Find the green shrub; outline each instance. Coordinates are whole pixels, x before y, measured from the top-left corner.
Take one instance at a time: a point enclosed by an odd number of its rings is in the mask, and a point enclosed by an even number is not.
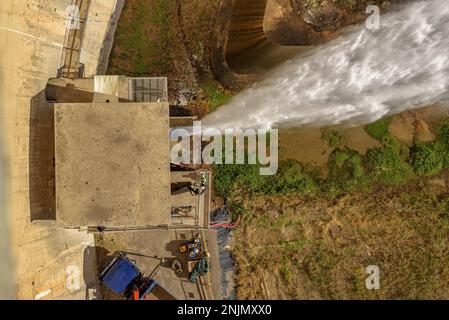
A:
[[[327,183],[328,185],[323,188],[328,191],[327,192],[335,195],[337,192],[345,190],[350,191],[356,188],[367,186],[368,182],[363,165],[363,158],[357,151],[346,148],[347,149],[339,149],[339,148],[333,151],[329,158],[329,177]]]
[[[364,161],[366,167],[373,179],[379,182],[396,185],[406,182],[409,178],[413,176],[413,171],[409,164],[404,161],[396,150],[386,147],[374,148],[367,151]]]
[[[409,157],[410,151],[407,145],[401,143],[389,133],[386,133],[380,141],[383,146],[391,149],[398,153],[403,160],[407,160]]]
[[[365,129],[368,134],[373,138],[380,141],[389,133],[388,129],[391,121],[391,117],[386,117],[365,126]]]
[[[290,161],[283,162],[280,166],[279,174],[275,179],[280,179],[280,184],[281,188],[278,190],[283,193],[292,193],[296,192],[304,194],[312,193],[318,191],[318,185],[315,179],[311,173],[306,170],[301,164],[295,161],[290,160]]]
[[[340,175],[352,174],[353,166],[359,163],[358,158],[361,156],[355,151],[347,148],[343,149],[338,148],[331,153],[329,157],[329,168],[331,175]]]
[[[209,113],[215,110],[219,107],[225,104],[230,100],[231,96],[228,91],[222,88],[218,82],[214,80],[209,80],[201,84],[201,88],[205,95],[208,103],[209,109]]]
[[[293,193],[308,194],[319,190],[318,184],[313,175],[305,170],[301,164],[291,160],[280,163],[278,171],[274,176],[261,176],[259,170],[259,165],[214,165],[215,176],[214,185],[216,193],[220,196],[226,196],[235,191],[240,190],[252,193],[265,194],[282,194]]]
[[[222,165],[214,165],[214,187],[217,195],[224,197],[230,194],[235,188],[237,184],[245,178],[245,176],[254,177],[256,169],[258,173],[258,167],[255,165],[250,165],[224,164]]]
[[[329,177],[325,180],[321,180],[307,168],[296,161],[291,160],[280,163],[277,174],[273,176],[260,176],[259,165],[215,165],[215,189],[218,195],[223,196],[240,191],[259,194],[286,194],[290,193],[307,194],[323,191],[330,196],[336,196],[344,192],[352,191],[369,186],[374,182],[397,185],[406,182],[415,175],[422,176],[429,176],[437,173],[444,167],[449,168],[449,121],[442,123],[438,130],[437,141],[417,143],[411,150],[405,145],[396,140],[388,131],[388,125],[390,120],[386,118],[369,125],[366,128],[370,135],[379,139],[383,146],[379,148],[371,148],[364,157],[356,151],[348,148],[339,148],[341,137],[334,131],[323,131],[322,137],[329,141],[330,146],[337,146],[328,159]]]
[[[324,129],[322,132],[321,138],[327,141],[330,147],[335,148],[339,147],[342,143],[343,142],[343,138],[338,132],[334,130],[330,130]]]
[[[438,127],[437,132],[437,140],[444,144],[444,145],[449,146],[449,120],[447,119],[443,121],[442,121]]]
[[[389,126],[391,122],[391,117],[385,117],[373,123],[366,125],[365,129],[368,134],[379,141],[383,147],[379,148],[375,148],[368,150],[365,156],[364,164],[372,178],[378,182],[397,185],[406,182],[409,178],[413,176],[413,171],[411,167],[407,162],[409,158],[410,152],[409,148],[395,139],[389,132]]]
[[[445,146],[441,142],[437,140],[438,141],[424,142],[419,142],[412,148],[411,153],[411,157],[413,169],[415,173],[419,176],[430,176],[439,173],[442,169],[444,164],[445,158]]]
[[[443,167],[445,168],[449,168],[449,120],[445,119],[439,126],[437,132],[437,141],[441,144],[441,148],[443,163]]]
[[[343,187],[341,186],[341,182],[336,179],[334,179],[330,178],[323,182],[322,189],[325,194],[331,198],[334,198],[342,194],[344,191]]]

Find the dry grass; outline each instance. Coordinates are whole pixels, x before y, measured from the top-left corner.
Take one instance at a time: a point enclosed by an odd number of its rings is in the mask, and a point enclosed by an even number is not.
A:
[[[264,270],[270,298],[290,299],[448,299],[449,271],[448,259],[449,245],[449,193],[442,188],[421,187],[413,184],[400,188],[389,188],[366,194],[354,194],[345,196],[333,201],[323,197],[262,197],[239,200],[245,211],[243,228],[236,232],[234,253],[238,266],[238,281],[237,294],[240,299],[266,298],[262,285],[262,274]],[[368,265],[378,265],[381,273],[381,290],[366,290],[365,280],[368,275],[363,272]]]

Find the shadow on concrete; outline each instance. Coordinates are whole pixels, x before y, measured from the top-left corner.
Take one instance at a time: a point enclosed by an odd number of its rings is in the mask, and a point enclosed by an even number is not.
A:
[[[103,248],[98,248],[94,246],[89,246],[84,250],[83,255],[83,280],[85,284],[86,290],[86,300],[94,300],[101,299],[100,284],[98,276],[99,274],[99,268],[97,256],[99,252],[107,258],[108,252]]]
[[[54,109],[53,104],[47,102],[44,89],[31,99],[29,126],[29,187],[30,209],[30,217],[31,221],[40,220],[56,220],[55,185],[55,157],[54,124]]]
[[[112,256],[112,253],[108,252],[110,251],[105,248],[96,246],[95,247],[91,247],[95,250],[96,263],[97,269],[97,276],[98,276],[103,267],[104,267]]]
[[[98,293],[96,297],[105,300],[123,300],[123,297],[115,293],[111,290],[104,286],[99,279],[99,275],[101,271],[106,265],[111,258],[114,252],[110,252],[105,247],[94,246],[96,247],[90,247],[92,251],[89,251],[87,254],[91,256],[95,255],[95,260],[96,271],[94,276],[96,283],[96,289]],[[87,280],[92,285],[93,277],[92,271],[88,270],[85,270],[86,274],[85,276],[86,288],[88,284]]]
[[[181,262],[183,270],[183,272],[179,273],[175,273],[179,278],[183,278],[185,279],[189,277],[188,266],[188,257],[186,253],[180,253],[178,248],[182,245],[187,243],[187,240],[173,240],[166,245],[166,250],[170,252],[173,257],[169,259],[167,259],[167,264],[170,269],[172,264],[177,258],[180,262]]]
[[[177,257],[182,254],[179,251],[179,247],[187,242],[187,240],[174,240],[166,244],[166,250],[170,252],[172,256]]]
[[[182,194],[190,191],[189,187],[193,184],[189,182],[179,182],[177,183],[172,183],[171,186],[171,194],[173,195]]]
[[[48,84],[45,90],[45,96],[47,100],[52,102],[59,103],[92,103],[94,97],[94,93],[88,91],[80,90],[70,85],[64,86],[60,86],[52,84]]]
[[[109,22],[108,29],[100,52],[100,56],[96,74],[101,75],[106,74],[109,60],[114,42],[114,38],[118,24],[125,2],[125,0],[116,0],[116,4],[113,13],[111,14],[111,18]]]
[[[174,105],[170,105],[169,111],[170,117],[185,117],[192,116],[192,114],[191,110],[189,110],[187,106]]]

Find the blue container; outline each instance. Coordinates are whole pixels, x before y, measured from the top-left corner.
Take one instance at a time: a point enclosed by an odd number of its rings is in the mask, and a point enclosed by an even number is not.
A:
[[[129,286],[136,278],[140,277],[141,273],[139,269],[135,265],[135,264],[128,259],[122,254],[117,254],[119,255],[114,256],[105,269],[101,273],[100,280],[109,288],[118,294],[123,294]]]

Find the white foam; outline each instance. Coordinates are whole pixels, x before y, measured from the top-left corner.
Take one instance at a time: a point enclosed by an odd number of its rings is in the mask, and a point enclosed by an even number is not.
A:
[[[314,49],[305,56],[299,56],[275,69],[267,78],[234,97],[229,103],[203,119],[203,127],[228,128],[239,128],[294,125],[301,126],[309,124],[326,125],[346,122],[355,123],[368,123],[390,114],[439,102],[449,97],[449,8],[447,0],[432,0],[408,3],[399,11],[391,12],[380,17],[381,27],[376,31],[371,31],[362,26],[353,28],[339,38]]]

